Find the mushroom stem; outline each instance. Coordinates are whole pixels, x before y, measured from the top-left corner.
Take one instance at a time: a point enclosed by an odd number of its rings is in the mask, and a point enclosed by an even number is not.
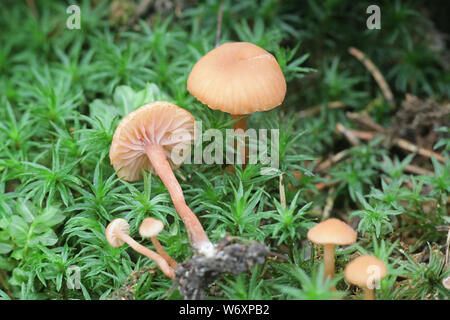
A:
[[[212,255],[215,251],[213,245],[207,236],[197,217],[187,205],[185,201],[183,192],[180,185],[173,172],[162,147],[158,145],[151,144],[146,147],[145,151],[156,172],[168,190],[174,205],[187,230],[190,241],[194,249],[199,253],[206,255]]]
[[[153,244],[158,254],[165,259],[172,268],[175,269],[177,268],[178,264],[164,249],[161,244],[157,238],[157,236],[152,236],[154,237],[150,237]]]
[[[246,115],[231,115],[232,120],[239,120],[233,124],[233,129],[236,133],[236,130],[241,129],[242,129],[243,133],[243,142],[238,143],[237,141],[235,144],[235,148],[237,151],[238,144],[240,147],[240,154],[242,166],[242,168],[244,171],[247,164],[247,160],[249,152],[248,153],[248,148],[245,143],[245,134],[247,126],[246,127],[247,120],[245,116]]]
[[[162,256],[140,244],[127,234],[121,233],[119,235],[120,239],[126,243],[136,251],[141,254],[149,258],[155,262],[166,276],[172,279],[176,277],[173,268],[169,266],[166,260]]]
[[[329,278],[327,277],[334,278],[335,260],[335,254],[334,250],[335,246],[334,244],[325,244],[324,247],[324,279],[325,279]]]
[[[375,291],[374,289],[370,289],[367,287],[363,287],[364,295],[364,300],[375,300]]]

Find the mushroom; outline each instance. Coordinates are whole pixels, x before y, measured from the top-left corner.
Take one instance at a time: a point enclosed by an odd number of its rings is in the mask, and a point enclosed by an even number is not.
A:
[[[126,116],[119,124],[114,134],[109,154],[111,163],[119,176],[125,180],[132,181],[140,179],[142,168],[158,175],[166,187],[177,211],[187,229],[190,242],[197,253],[209,256],[214,254],[215,249],[206,234],[197,217],[187,205],[180,185],[174,174],[173,170],[178,168],[188,155],[185,151],[195,137],[195,124],[193,116],[187,111],[169,102],[158,101],[140,107]],[[179,150],[183,151],[180,156]]]
[[[450,290],[450,276],[448,276],[442,280],[442,283],[445,288]]]
[[[235,42],[223,44],[210,51],[197,62],[192,69],[187,81],[187,90],[201,102],[214,110],[219,110],[230,114],[233,120],[241,119],[233,124],[233,129],[246,131],[246,118],[240,118],[258,111],[268,111],[278,106],[283,102],[286,92],[286,82],[282,71],[275,57],[265,50],[254,44],[246,42]],[[246,163],[245,151],[241,150],[244,167]]]
[[[308,239],[312,242],[324,246],[324,272],[325,270],[324,279],[328,277],[332,278],[334,277],[335,261],[335,245],[349,245],[357,241],[357,233],[347,224],[340,220],[334,218],[330,218],[316,225],[309,230],[307,234]]]
[[[386,276],[387,269],[383,261],[373,256],[369,255],[363,255],[358,257],[353,260],[346,266],[345,271],[345,276],[346,280],[350,283],[358,286],[362,288],[364,292],[364,300],[375,300],[375,286],[380,280]]]
[[[173,269],[177,269],[178,263],[174,259],[169,256],[162,246],[157,237],[158,234],[162,231],[164,227],[163,223],[159,220],[154,218],[145,218],[141,224],[139,230],[140,235],[145,238],[150,238],[156,250],[169,264]]]
[[[109,244],[114,247],[119,247],[126,243],[136,251],[141,254],[149,258],[157,263],[157,264],[166,276],[172,279],[176,278],[173,268],[169,266],[166,260],[161,256],[157,253],[145,247],[137,242],[131,237],[129,236],[130,230],[129,224],[126,220],[121,218],[117,218],[110,222],[105,230],[106,238]]]

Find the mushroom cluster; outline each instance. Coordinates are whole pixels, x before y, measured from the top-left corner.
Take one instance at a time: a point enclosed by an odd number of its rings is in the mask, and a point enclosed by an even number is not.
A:
[[[309,230],[306,237],[312,242],[319,245],[323,245],[324,251],[323,257],[324,267],[324,279],[333,278],[335,271],[335,245],[350,245],[356,242],[357,238],[357,234],[351,226],[338,219],[330,218],[316,225]],[[349,263],[345,269],[345,277],[348,282],[362,288],[365,294],[364,299],[369,300],[375,299],[375,284],[378,284],[381,279],[386,276],[387,270],[383,261],[371,255],[364,255],[356,258]],[[332,290],[336,290],[333,286]]]
[[[154,261],[167,277],[174,279],[174,283],[180,285],[180,291],[185,297],[198,298],[203,297],[203,290],[223,272],[242,272],[255,263],[261,263],[270,252],[265,245],[257,243],[246,245],[233,243],[233,237],[226,238],[216,245],[211,242],[197,217],[186,203],[182,189],[174,173],[189,154],[191,142],[196,139],[196,130],[194,118],[188,111],[169,102],[157,101],[140,107],[126,116],[119,124],[115,132],[109,154],[111,163],[120,178],[129,181],[139,180],[144,169],[158,176],[166,187],[175,208],[186,228],[191,245],[194,251],[194,257],[179,264],[166,252],[157,237],[164,227],[161,221],[149,217],[143,220],[138,231],[143,238],[150,238],[156,252],[140,244],[130,236],[130,226],[125,219],[119,218],[112,221],[105,230],[107,241],[114,247],[119,247],[126,243],[136,251]],[[240,119],[234,124],[234,129],[246,130],[245,116],[254,112],[269,110],[281,104],[286,94],[286,84],[282,71],[275,58],[265,50],[253,44],[244,42],[223,44],[209,52],[196,63],[188,77],[187,88],[197,99],[211,108],[230,113],[233,119]],[[349,245],[357,242],[357,233],[348,225],[340,220],[332,218],[319,223],[307,232],[307,238],[314,243],[323,246],[324,278],[333,278],[335,273],[335,247]],[[365,255],[357,258],[350,262],[345,269],[345,276],[348,282],[362,288],[365,293],[365,299],[374,299],[374,284],[378,283],[387,273],[385,264],[375,257]],[[240,150],[245,169],[247,150]]]
[[[262,263],[269,252],[263,244],[253,243],[249,245],[237,244],[232,241],[223,241],[216,246],[210,241],[198,218],[186,203],[182,189],[173,171],[179,167],[188,154],[190,143],[196,138],[196,130],[193,116],[187,111],[171,103],[163,101],[157,101],[140,107],[126,116],[119,124],[114,135],[109,154],[111,163],[120,178],[129,181],[135,181],[140,179],[142,169],[158,175],[168,191],[177,212],[186,227],[191,245],[194,250],[194,257],[179,264],[165,252],[157,237],[163,228],[162,222],[153,218],[146,218],[142,222],[138,231],[143,238],[150,238],[157,252],[155,252],[143,246],[130,237],[130,231],[128,223],[122,218],[113,220],[108,226],[105,231],[108,242],[115,247],[128,243],[133,249],[154,261],[166,276],[173,279],[175,283],[180,285],[180,292],[189,298],[203,298],[203,290],[222,273],[233,272],[242,272],[255,263]]]

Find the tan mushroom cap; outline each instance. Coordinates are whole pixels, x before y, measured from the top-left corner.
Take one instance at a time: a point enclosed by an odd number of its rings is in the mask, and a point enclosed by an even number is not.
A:
[[[330,218],[316,225],[309,230],[307,234],[308,239],[312,242],[318,244],[324,245],[328,244],[343,245],[349,245],[357,241],[357,233],[349,225],[338,219]]]
[[[192,115],[186,110],[168,102],[162,101],[157,101],[140,107],[126,116],[120,123],[114,134],[109,154],[111,163],[116,171],[118,171],[118,176],[128,181],[133,181],[141,179],[141,168],[154,173],[154,170],[145,152],[146,146],[151,144],[160,145],[164,150],[172,169],[178,168],[189,154],[188,152],[182,152],[179,150],[189,150],[190,144],[195,138],[196,132],[195,121]],[[177,152],[171,152],[176,148]]]
[[[387,270],[384,262],[377,258],[373,256],[369,255],[363,255],[358,257],[353,260],[346,266],[345,271],[345,277],[349,283],[356,285],[360,287],[368,287],[370,283],[367,281],[375,282],[376,280],[380,280],[386,276]]]
[[[123,245],[125,243],[120,237],[121,234],[129,235],[130,231],[130,227],[128,223],[125,219],[119,218],[118,218],[110,222],[105,231],[106,238],[109,244],[114,247],[119,247]]]
[[[220,110],[235,115],[251,114],[256,111],[264,111],[272,109],[278,106],[283,102],[286,92],[286,82],[281,69],[275,57],[265,50],[251,43],[245,42],[236,42],[232,43],[226,43],[210,51],[195,64],[187,80],[187,90],[204,104],[215,110]]]
[[[448,276],[442,280],[442,283],[445,288],[450,290],[450,276]]]
[[[164,226],[164,224],[160,220],[153,218],[145,218],[141,224],[139,230],[140,235],[143,237],[147,238],[151,237],[156,236],[163,230]]]

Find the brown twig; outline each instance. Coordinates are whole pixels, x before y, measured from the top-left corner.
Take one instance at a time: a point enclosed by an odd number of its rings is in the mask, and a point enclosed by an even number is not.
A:
[[[283,209],[286,209],[286,201],[285,190],[283,180],[283,176],[284,175],[280,174],[279,183],[279,189],[280,199],[280,203]]]
[[[360,142],[358,136],[355,135],[352,130],[350,130],[345,127],[340,123],[337,123],[336,125],[336,129],[339,133],[343,134],[352,145],[355,146],[359,145]]]
[[[393,138],[393,143],[397,146],[405,150],[413,153],[417,153],[425,157],[430,158],[433,156],[439,161],[443,163],[445,163],[445,158],[436,152],[433,151],[425,148],[419,147],[412,143],[404,139],[400,138]]]
[[[372,75],[380,88],[385,98],[390,106],[394,108],[394,100],[392,92],[389,86],[385,80],[383,76],[375,64],[362,52],[354,47],[350,47],[348,50],[349,53],[355,57],[364,64],[364,65]]]
[[[377,132],[381,133],[385,133],[386,131],[382,126],[372,120],[369,115],[366,114],[362,115],[357,113],[347,112],[346,114],[349,119],[356,121],[365,126]]]
[[[319,104],[319,105],[314,106],[300,112],[296,114],[298,118],[305,118],[313,116],[318,113],[319,113],[322,108],[323,104]],[[326,108],[331,109],[335,109],[344,108],[345,104],[339,101],[332,101],[325,105]]]
[[[314,170],[316,172],[323,172],[325,171],[334,164],[340,161],[347,156],[349,151],[348,149],[345,149],[335,154],[317,165]]]
[[[414,153],[418,154],[425,157],[430,158],[433,156],[440,162],[445,163],[445,158],[438,153],[428,149],[416,146],[416,145],[404,139],[400,138],[392,138],[392,144],[404,150]],[[363,131],[350,129],[344,127],[344,129],[341,128],[341,131],[344,131],[351,135],[356,137],[362,140],[373,140],[377,136],[382,136],[386,138],[384,135],[374,132]],[[339,125],[343,127],[342,123]]]
[[[416,174],[421,175],[435,176],[434,175],[434,173],[430,171],[420,167],[413,165],[408,164],[405,168],[405,171]]]

